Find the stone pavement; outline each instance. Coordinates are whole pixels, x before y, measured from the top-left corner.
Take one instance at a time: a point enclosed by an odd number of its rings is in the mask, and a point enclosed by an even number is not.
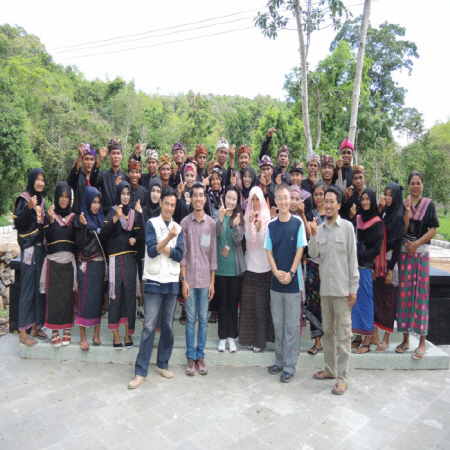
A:
[[[291,449],[450,449],[450,371],[351,370],[348,391],[342,396],[331,395],[332,381],[314,381],[312,369],[299,369],[289,385],[280,383],[278,376],[272,376],[263,368],[211,367],[208,376],[186,377],[183,366],[172,365],[174,377],[171,381],[158,376],[151,364],[148,380],[136,390],[128,390],[127,385],[134,373],[133,365],[56,360],[36,360],[19,358],[18,335],[11,334],[0,338],[0,449],[78,449],[234,449],[238,450]],[[450,346],[439,347],[450,355]]]

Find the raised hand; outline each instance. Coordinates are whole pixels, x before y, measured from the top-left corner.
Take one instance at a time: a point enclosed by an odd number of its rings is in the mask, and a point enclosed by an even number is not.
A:
[[[252,223],[255,218],[255,213],[252,209],[249,213],[249,222]]]
[[[115,180],[115,182],[116,186],[119,185],[122,180],[122,176],[118,176]]]
[[[304,203],[300,198],[298,205],[297,204],[299,214],[302,215],[304,215],[305,208]]]
[[[136,239],[132,237],[132,238],[129,239],[129,243],[132,247],[133,246],[136,244]]]
[[[262,226],[262,225],[261,221],[255,221],[255,227],[257,231],[258,232],[259,232]]]
[[[310,224],[310,231],[312,236],[316,236],[317,234],[318,227],[317,218],[315,218],[312,222],[308,223]]]
[[[223,222],[225,215],[227,211],[223,202],[223,199],[221,199],[221,206],[219,210],[219,219],[222,223]]]
[[[116,213],[113,219],[115,219],[114,222],[118,222],[116,221],[119,220],[122,215],[123,210],[123,206],[122,205],[118,205],[116,208]]]
[[[172,169],[172,174],[173,178],[176,178],[178,172],[178,168],[177,164],[174,163]]]
[[[87,224],[87,221],[85,217],[83,212],[82,211],[79,217],[79,222],[84,226],[88,225]]]
[[[184,191],[185,185],[184,181],[182,176],[180,176],[180,181],[178,185],[177,186],[177,198],[180,199]]]
[[[37,197],[36,195],[32,197],[31,197],[29,201],[28,200],[28,205],[29,209],[33,209],[37,204]]]
[[[229,152],[230,158],[231,159],[235,158],[235,156],[236,150],[235,152],[236,147],[234,143],[231,148]]]
[[[84,145],[86,144],[82,143],[78,146],[78,156],[81,160],[82,159],[84,152]]]
[[[343,165],[343,159],[341,158],[339,158],[336,163],[337,170],[338,169],[340,169]]]
[[[210,180],[209,176],[205,176],[207,177],[203,177],[203,186],[204,184],[205,190],[210,184]]]
[[[101,162],[103,161],[107,154],[107,149],[106,147],[103,147],[99,150],[99,154],[98,161]]]
[[[356,204],[353,204],[353,205],[350,210],[349,214],[349,218],[352,219],[354,218],[357,212]]]
[[[267,135],[270,139],[276,131],[275,127],[270,127],[267,133]]]
[[[259,179],[261,186],[266,187],[268,183],[267,182],[264,176],[262,175],[261,174]]]
[[[310,181],[314,186],[317,181],[317,177],[315,173],[311,173],[311,175],[309,177]]]
[[[138,213],[142,213],[142,209],[140,201],[140,199],[138,199],[135,205],[135,211]]]
[[[52,204],[48,211],[48,215],[50,219],[50,222],[53,222],[55,213],[54,211],[55,207],[54,203],[53,206]]]
[[[230,178],[230,183],[234,185],[237,185],[237,175],[235,171],[232,171],[232,176]]]
[[[351,198],[351,197],[353,194],[353,185],[350,185],[346,190],[346,197],[347,199]]]
[[[282,173],[278,174],[275,180],[276,184],[279,185],[282,183],[282,174],[280,174]]]
[[[213,168],[217,163],[215,161],[214,156],[214,154],[208,164],[208,172],[212,172],[211,171]]]
[[[240,223],[240,213],[238,213],[234,219],[232,225],[233,223],[233,227],[239,225]]]
[[[384,208],[386,204],[385,196],[383,195],[382,195],[379,201],[379,207]]]
[[[175,237],[177,237],[178,233],[177,229],[175,225],[173,225],[169,232],[168,236],[170,237],[170,240],[174,238]]]
[[[411,198],[409,194],[408,196],[404,201],[404,206],[406,211],[410,211],[411,203]]]
[[[136,144],[134,148],[136,156],[139,157],[142,152],[144,149],[144,144]]]

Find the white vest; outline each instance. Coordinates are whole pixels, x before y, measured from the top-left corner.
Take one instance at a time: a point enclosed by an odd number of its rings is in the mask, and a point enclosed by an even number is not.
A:
[[[162,283],[178,282],[180,273],[180,263],[174,261],[161,253],[155,258],[149,258],[146,248],[143,277],[144,280],[153,280]],[[175,249],[179,233],[182,233],[182,227],[172,220],[168,228],[161,216],[149,219],[155,230],[158,244],[165,239],[169,233],[169,229],[175,226],[178,232],[177,236],[170,240],[167,246]]]

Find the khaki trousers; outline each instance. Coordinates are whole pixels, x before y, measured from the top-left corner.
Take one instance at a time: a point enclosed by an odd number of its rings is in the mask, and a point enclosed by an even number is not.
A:
[[[325,368],[324,372],[330,376],[337,377],[337,382],[347,384],[347,378],[351,348],[352,329],[351,312],[348,296],[344,297],[321,296],[322,318],[322,322],[324,333],[322,340],[324,351]],[[336,330],[338,335],[339,353],[336,358]],[[337,358],[337,371],[336,368],[336,360]]]

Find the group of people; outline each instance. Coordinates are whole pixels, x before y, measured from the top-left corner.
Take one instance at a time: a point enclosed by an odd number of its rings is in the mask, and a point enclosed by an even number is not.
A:
[[[137,144],[126,173],[121,170],[122,152],[121,142],[113,139],[97,153],[88,143],[79,145],[78,157],[67,181],[56,185],[53,204],[46,211],[44,198],[45,174],[37,168],[30,171],[26,190],[16,199],[13,216],[21,252],[21,292],[19,306],[20,343],[31,346],[48,337],[43,328],[50,330],[53,347],[70,345],[76,305],[76,323],[80,328],[80,350],[90,350],[85,328],[94,328],[92,345],[101,345],[99,330],[103,311],[108,309],[108,326],[112,331],[114,349],[132,348],[136,314],[144,319],[134,377],[128,385],[133,390],[146,380],[156,331],[160,332],[155,371],[166,378],[174,377],[168,366],[174,344],[173,323],[177,299],[184,303],[180,321],[186,327],[186,376],[206,375],[205,351],[208,323],[218,321],[218,352],[237,352],[236,339],[251,352],[262,352],[268,342],[275,342],[275,362],[267,370],[287,383],[294,376],[299,352],[299,336],[307,319],[314,344],[307,353],[314,355],[324,350],[325,369],[313,375],[317,379],[336,379],[332,392],[338,395],[345,393],[350,353],[366,354],[374,344],[378,353],[387,350],[395,319],[405,339],[395,348],[399,354],[409,350],[409,332],[420,334],[419,347],[411,354],[414,359],[424,358],[428,323],[429,261],[428,245],[439,224],[433,201],[422,197],[423,179],[421,172],[411,172],[408,181],[409,196],[404,199],[401,186],[391,181],[378,203],[375,192],[366,186],[364,166],[351,166],[354,148],[346,138],[340,147],[340,158],[313,155],[307,162],[305,179],[303,163],[290,160],[290,151],[284,144],[277,152],[275,166],[267,151],[275,129],[270,128],[259,152],[259,177],[251,164],[251,150],[245,143],[237,150],[223,138],[218,141],[216,152],[208,164],[208,150],[200,143],[189,157],[182,143],[175,143],[170,156]],[[111,169],[99,170],[108,153]],[[125,324],[123,343],[118,329]],[[239,171],[233,170],[237,156]],[[381,341],[377,329],[385,331]],[[145,161],[147,173],[142,170]]]

